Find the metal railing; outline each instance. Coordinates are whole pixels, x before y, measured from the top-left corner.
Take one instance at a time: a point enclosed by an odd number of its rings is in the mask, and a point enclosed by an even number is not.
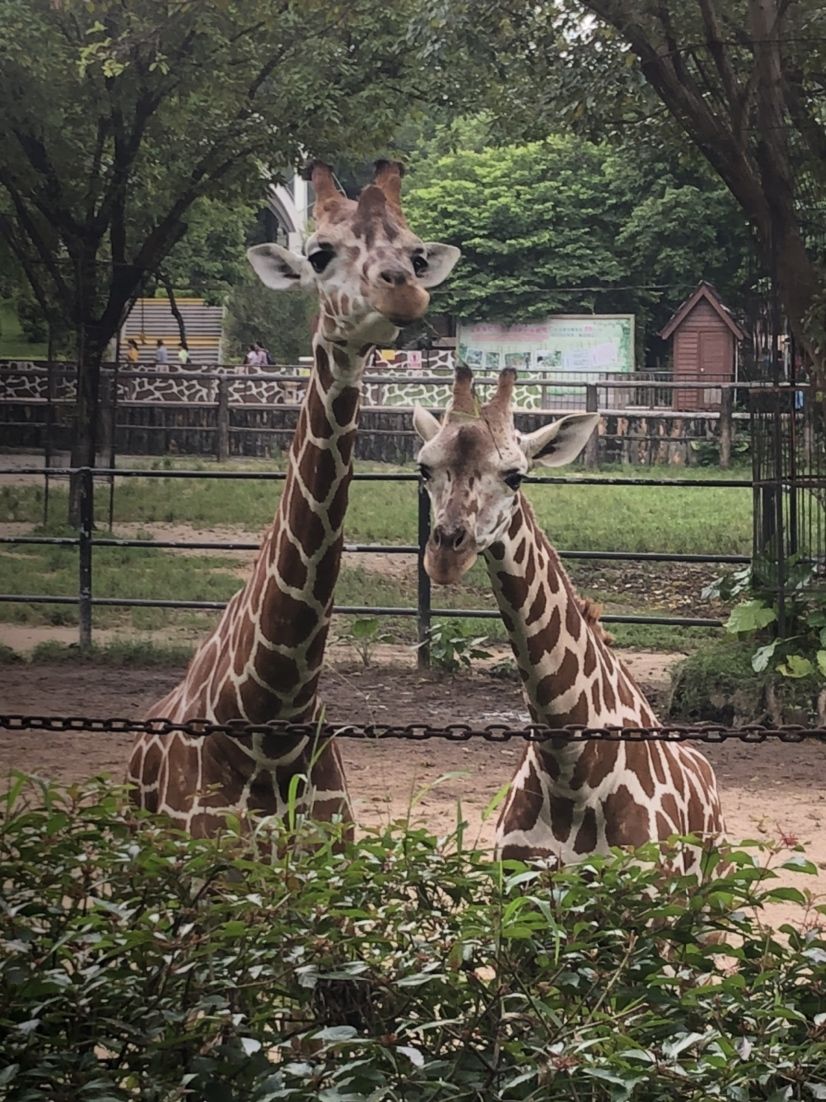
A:
[[[94,607],[156,608],[221,611],[226,602],[94,596],[94,555],[112,547],[193,550],[256,551],[258,542],[199,540],[156,540],[101,537],[94,535],[94,478],[141,478],[281,481],[287,477],[285,472],[164,470],[76,467],[13,467],[0,469],[0,475],[35,477],[76,476],[79,480],[79,523],[77,536],[48,536],[26,535],[0,536],[0,545],[46,545],[78,548],[78,585],[76,594],[0,594],[0,603],[74,605],[78,608],[79,644],[83,650],[92,645]],[[347,552],[415,555],[417,559],[417,598],[415,606],[336,605],[333,612],[342,615],[416,618],[420,666],[429,666],[429,639],[434,618],[499,619],[499,610],[433,607],[430,579],[423,566],[423,553],[430,535],[430,502],[423,485],[417,485],[417,544],[393,544],[344,543]],[[527,484],[556,485],[560,484],[744,489],[753,485],[748,479],[709,479],[572,476],[527,477]],[[558,554],[568,560],[698,563],[739,565],[751,562],[749,555],[660,552],[564,550]],[[715,618],[606,613],[601,619],[606,623],[708,628],[720,628],[723,622]],[[420,483],[415,473],[354,472],[353,481],[372,481]]]

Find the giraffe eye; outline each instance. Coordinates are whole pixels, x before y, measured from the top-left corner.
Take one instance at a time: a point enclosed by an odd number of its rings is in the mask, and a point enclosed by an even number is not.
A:
[[[427,271],[429,266],[426,256],[419,254],[413,256],[412,260],[412,264],[414,271],[417,276],[421,276]]]
[[[422,481],[427,482],[431,477],[432,472],[430,468],[423,464],[419,464],[419,473]]]
[[[519,488],[523,480],[524,476],[521,472],[515,470],[504,472],[502,476],[503,480],[509,488],[516,490]]]
[[[330,248],[323,247],[308,257],[309,262],[316,273],[322,272],[334,257],[336,253]]]

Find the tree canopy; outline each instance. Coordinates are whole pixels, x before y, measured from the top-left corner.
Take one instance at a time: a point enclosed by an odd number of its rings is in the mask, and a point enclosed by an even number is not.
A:
[[[75,463],[93,463],[98,368],[105,346],[118,329],[132,302],[184,235],[195,204],[215,197],[229,203],[259,196],[273,165],[293,164],[306,155],[376,154],[412,98],[427,88],[407,33],[414,0],[391,0],[379,8],[370,0],[177,0],[0,0],[0,234],[23,270],[45,314],[68,318],[78,333],[80,361]]]
[[[449,11],[440,48],[447,58],[462,42],[469,53],[490,56],[489,20],[497,13],[497,81],[490,81],[489,105],[496,113],[498,134],[536,137],[567,124],[583,133],[637,145],[667,142],[672,150],[687,142],[699,151],[733,195],[758,238],[766,270],[774,274],[785,312],[796,336],[814,353],[826,347],[826,189],[826,117],[825,112],[826,10],[819,0],[544,0],[526,6],[517,0],[432,0],[437,12]]]
[[[743,287],[748,284],[750,244],[743,217],[726,191],[702,165],[672,164],[651,152],[639,157],[570,135],[532,143],[464,151],[429,157],[411,179],[406,206],[412,222],[428,235],[461,245],[464,260],[446,289],[437,293],[436,306],[472,320],[524,321],[557,312],[636,312],[642,344],[665,323],[672,310],[701,278],[713,282],[734,308],[744,309]]]

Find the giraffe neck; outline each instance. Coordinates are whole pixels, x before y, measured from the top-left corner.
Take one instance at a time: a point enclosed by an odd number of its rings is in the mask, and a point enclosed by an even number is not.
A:
[[[578,724],[595,725],[635,725],[653,723],[654,717],[647,701],[608,644],[602,630],[586,602],[580,602],[556,552],[538,525],[527,501],[521,496],[506,536],[485,553],[488,570],[524,686],[527,701],[535,721],[553,727]],[[577,743],[555,746],[543,744],[548,753],[576,759],[586,744]]]
[[[185,684],[175,696],[173,711],[207,716],[221,721],[237,717],[257,722],[275,719],[309,719],[313,714],[343,545],[343,529],[351,477],[363,369],[369,347],[353,348],[323,337],[320,326],[313,340],[314,364],[287,461],[287,474],[275,518],[265,535],[248,583],[232,598],[217,628],[192,662]]]

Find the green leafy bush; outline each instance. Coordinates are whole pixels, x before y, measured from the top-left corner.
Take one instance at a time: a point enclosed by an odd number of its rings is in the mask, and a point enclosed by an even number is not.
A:
[[[654,863],[654,850],[593,860],[555,875],[462,849],[462,826],[448,840],[396,826],[345,845],[335,829],[271,838],[263,826],[249,839],[232,832],[215,841],[187,840],[149,818],[138,821],[106,782],[83,790],[36,789],[21,779],[10,794],[0,832],[0,874],[4,890],[0,979],[0,1096],[16,1102],[173,1102],[310,1102],[586,1099],[818,1099],[826,1079],[826,942],[802,891],[778,886],[762,855],[740,847],[697,888]],[[757,925],[755,907],[778,899],[797,908],[797,918],[774,933]],[[711,924],[724,941],[716,946],[698,937]],[[815,871],[802,855],[795,854],[796,871]]]
[[[430,630],[428,639],[430,648],[431,660],[435,666],[447,672],[456,672],[462,669],[470,669],[474,660],[485,660],[493,657],[487,647],[489,640],[487,636],[472,636],[460,624],[443,621],[434,625]]]

